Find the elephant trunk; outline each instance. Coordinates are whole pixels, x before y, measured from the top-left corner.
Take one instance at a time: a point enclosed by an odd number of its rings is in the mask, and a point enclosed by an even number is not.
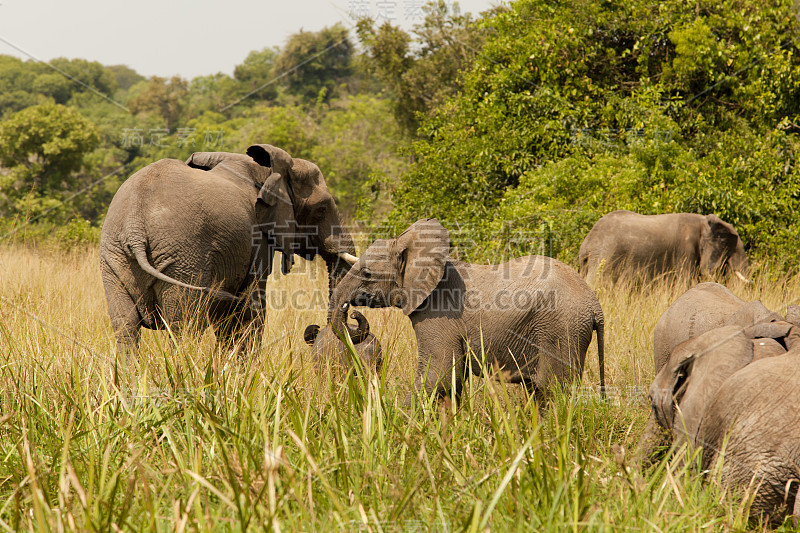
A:
[[[330,287],[329,305],[327,318],[332,324],[334,320],[345,322],[347,311],[342,309],[346,304],[348,307],[352,298],[358,290],[359,282],[358,277],[345,273],[338,281],[335,287]]]
[[[354,344],[359,344],[365,341],[370,332],[369,324],[365,316],[356,310],[353,310],[350,316],[357,321],[357,326],[355,327],[348,325],[347,326],[351,339]]]
[[[337,211],[331,214],[331,221],[320,228],[328,228],[326,234],[319,235],[319,251],[326,263],[329,277],[329,300],[334,290],[349,271],[355,257],[355,248],[352,237]]]
[[[739,241],[734,252],[730,257],[728,263],[730,269],[738,278],[745,282],[750,282],[747,278],[749,271],[749,263],[742,244],[741,241]]]
[[[339,257],[335,256],[331,257],[326,254],[324,257],[328,273],[329,304],[333,304],[333,295],[334,291],[349,271],[351,267],[350,263]]]
[[[340,305],[339,305],[332,309],[329,309],[329,323],[335,334],[342,335],[346,328],[352,339],[355,332],[351,330],[350,326],[347,325],[347,315],[349,308],[349,303],[346,302]]]

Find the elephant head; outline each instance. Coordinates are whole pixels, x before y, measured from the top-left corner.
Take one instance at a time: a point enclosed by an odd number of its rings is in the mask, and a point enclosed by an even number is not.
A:
[[[422,219],[412,225],[397,238],[376,240],[362,255],[343,279],[331,297],[329,313],[332,320],[341,320],[341,304],[348,303],[373,307],[400,307],[407,316],[420,306],[442,280],[449,255],[449,234],[436,219]]]
[[[728,269],[744,281],[747,281],[749,266],[742,242],[734,227],[713,214],[705,216],[705,222],[702,227],[699,247],[700,259],[700,268],[705,272],[710,272],[719,269]]]
[[[292,268],[294,254],[309,260],[320,254],[328,267],[330,292],[334,288],[356,260],[354,244],[319,168],[309,161],[292,157],[282,149],[266,144],[259,144],[248,147],[247,155],[221,152],[201,152],[193,154],[186,163],[191,167],[206,170],[219,169],[229,171],[238,177],[251,182],[258,190],[253,202],[259,226],[263,234],[268,236],[271,250],[281,250],[284,254],[283,270],[285,274]],[[265,269],[268,274],[272,263],[272,252],[265,257]]]
[[[341,315],[337,315],[337,322],[332,322],[322,329],[316,324],[309,325],[304,332],[304,339],[307,344],[313,347],[313,352],[315,359],[337,360],[346,365],[349,361],[349,355],[339,335],[347,331],[364,368],[379,371],[382,365],[382,350],[378,339],[372,334],[366,317],[357,310],[352,310],[349,317],[356,321],[356,326],[348,324],[346,320],[349,303],[344,303]]]
[[[654,417],[660,426],[672,431],[674,443],[687,442],[694,443],[700,422],[706,409],[725,380],[755,360],[782,354],[786,352],[786,340],[793,326],[785,322],[766,322],[745,328],[738,326],[725,326],[711,330],[680,345],[674,349],[666,365],[658,372],[649,392]]]

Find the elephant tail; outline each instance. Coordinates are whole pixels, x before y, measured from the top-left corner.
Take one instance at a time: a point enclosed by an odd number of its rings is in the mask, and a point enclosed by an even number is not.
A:
[[[188,289],[202,292],[208,294],[212,294],[216,300],[231,302],[238,302],[239,298],[226,291],[213,289],[208,287],[202,287],[188,284],[175,279],[157,270],[148,260],[144,243],[139,242],[130,245],[129,248],[134,255],[140,267],[144,271],[155,278],[170,284]]]
[[[604,360],[604,317],[601,309],[599,307],[595,313],[595,323],[594,328],[596,332],[596,336],[598,352],[598,357],[600,380],[600,385],[601,397],[605,398],[606,394]]]

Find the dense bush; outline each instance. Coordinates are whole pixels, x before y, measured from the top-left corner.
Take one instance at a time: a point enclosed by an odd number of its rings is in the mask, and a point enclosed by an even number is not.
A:
[[[448,227],[469,227],[486,255],[495,255],[505,236],[523,234],[534,238],[533,246],[568,260],[575,258],[580,241],[597,218],[614,209],[625,208],[650,213],[681,211],[715,213],[738,226],[750,254],[769,254],[795,262],[800,255],[788,238],[796,229],[800,176],[796,167],[800,70],[797,57],[798,24],[793,2],[786,0],[768,5],[752,0],[737,0],[604,3],[591,1],[563,2],[521,0],[484,22],[487,43],[465,78],[463,91],[442,104],[420,128],[424,138],[413,145],[416,162],[402,177],[390,222],[398,228],[422,216],[438,216]]]

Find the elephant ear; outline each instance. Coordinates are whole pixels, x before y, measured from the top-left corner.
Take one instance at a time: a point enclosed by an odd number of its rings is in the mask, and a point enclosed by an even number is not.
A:
[[[323,191],[328,194],[327,186],[322,173],[317,165],[309,161],[299,158],[294,158],[290,179],[292,187],[295,193],[302,198],[306,198],[312,194],[315,190]]]
[[[660,426],[671,430],[673,426],[675,406],[681,399],[686,390],[695,360],[695,353],[684,343],[673,351],[667,364],[660,370],[650,388],[649,395],[654,416]]]
[[[266,252],[262,260],[266,265],[267,276],[271,273],[273,255],[276,250],[280,250],[283,254],[282,272],[286,274],[290,271],[294,261],[292,247],[296,225],[294,217],[294,210],[286,180],[280,173],[273,172],[265,181],[256,198],[255,210],[261,234],[266,237],[267,245],[262,252]]]
[[[754,340],[754,351],[756,346],[765,346],[765,343],[760,343],[759,339],[772,339],[776,341],[785,352],[795,346],[800,336],[797,326],[785,321],[774,321],[755,325],[745,329],[744,332],[745,336]],[[763,350],[759,349],[759,354],[763,354]]]
[[[288,153],[281,149],[267,144],[251,145],[246,151],[247,155],[251,157],[253,161],[264,167],[269,167],[274,171],[286,177],[290,177],[293,164],[293,159]]]
[[[317,337],[320,331],[320,326],[316,324],[312,324],[307,327],[304,332],[304,341],[309,345],[314,345]]]
[[[745,336],[751,339],[766,338],[781,340],[788,336],[793,326],[790,323],[783,321],[761,323],[747,328],[744,331]]]
[[[742,328],[748,328],[757,324],[782,321],[783,317],[777,313],[773,312],[766,308],[760,300],[756,300],[744,304],[738,308],[736,312],[728,318],[724,325],[729,326],[738,326]]]
[[[800,327],[800,306],[793,304],[788,306],[787,311],[785,317],[786,321],[796,326]]]
[[[237,161],[248,162],[252,160],[249,157],[243,154],[224,152],[195,152],[185,162],[189,167],[204,170],[211,170],[219,164],[225,161]]]
[[[416,222],[400,235],[396,240],[398,255],[397,259],[399,263],[398,271],[402,297],[401,307],[406,315],[410,314],[421,305],[439,283],[443,276],[449,255],[449,232],[435,219],[423,219]]]

